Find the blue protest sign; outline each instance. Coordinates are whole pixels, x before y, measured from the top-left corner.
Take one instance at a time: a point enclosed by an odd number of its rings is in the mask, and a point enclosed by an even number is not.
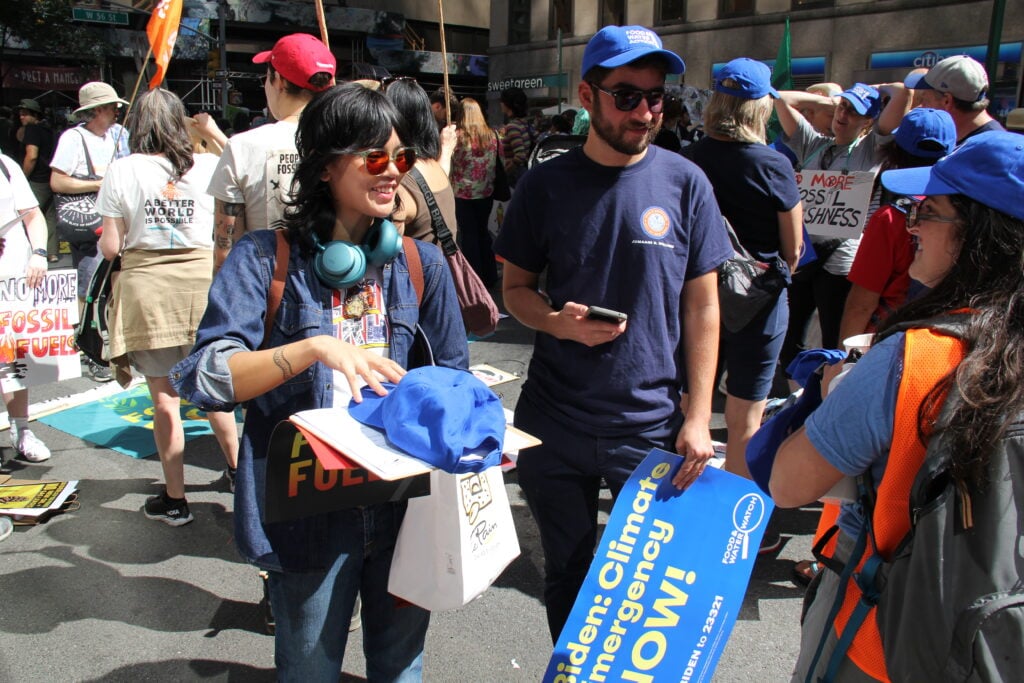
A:
[[[683,458],[654,448],[619,493],[589,572],[556,646],[543,680],[547,683],[573,683],[619,681],[650,683],[665,681],[694,682],[710,680],[740,610],[761,538],[774,505],[752,481],[709,467],[687,491],[680,492],[670,483]]]

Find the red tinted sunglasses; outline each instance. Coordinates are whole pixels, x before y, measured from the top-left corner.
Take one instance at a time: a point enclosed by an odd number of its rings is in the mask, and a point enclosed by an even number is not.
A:
[[[393,162],[400,173],[407,173],[413,166],[417,158],[416,148],[408,147],[402,147],[395,150],[394,155],[389,156],[385,149],[376,148],[354,153],[354,155],[362,157],[365,161],[365,170],[372,175],[381,175],[387,170],[389,164]]]

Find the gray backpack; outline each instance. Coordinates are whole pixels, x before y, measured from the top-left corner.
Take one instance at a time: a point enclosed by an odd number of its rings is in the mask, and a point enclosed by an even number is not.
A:
[[[911,490],[910,505],[913,526],[889,563],[884,563],[877,584],[880,588],[877,617],[889,675],[892,681],[1012,681],[1024,676],[1024,459],[1024,414],[1002,436],[989,460],[987,482],[980,490],[959,489],[949,476],[950,454],[942,437],[933,438]]]
[[[875,616],[881,638],[888,676],[892,682],[1001,681],[1021,680],[1024,670],[1024,441],[1024,414],[1019,414],[1011,423],[990,453],[985,480],[979,487],[958,486],[951,477],[951,451],[940,429],[929,442],[923,462],[910,489],[909,506],[911,527],[888,562],[875,552],[869,531],[862,532],[846,565],[818,555],[845,580],[853,581],[861,590],[861,601],[840,635],[835,633],[834,621],[838,604],[834,606],[807,678],[812,681],[828,635],[838,640],[821,681],[840,680],[848,646],[873,605],[878,607]],[[904,327],[931,327],[957,337],[960,327],[945,317],[900,326]],[[860,499],[867,520],[872,519],[874,496],[868,477],[859,477]],[[938,422],[947,419],[953,401],[960,399],[951,391]],[[853,571],[865,550],[869,556],[860,572]]]

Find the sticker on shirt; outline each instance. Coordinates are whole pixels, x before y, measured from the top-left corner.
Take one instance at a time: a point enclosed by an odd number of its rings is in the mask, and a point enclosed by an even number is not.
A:
[[[343,294],[336,289],[333,294],[332,321],[336,338],[363,348],[376,348],[387,347],[389,336],[388,320],[384,311],[382,288],[378,280],[366,280],[350,288]]]
[[[675,245],[662,241],[671,229],[671,218],[666,210],[657,206],[653,206],[646,209],[641,216],[641,228],[648,239],[633,239],[632,244],[651,245],[673,249]]]
[[[265,183],[266,203],[268,226],[272,226],[277,221],[283,218],[285,202],[288,198],[294,173],[300,157],[294,149],[289,150],[272,150],[267,152]]]
[[[195,200],[190,198],[182,197],[176,185],[172,182],[168,181],[158,197],[147,197],[144,203],[144,207],[146,230],[165,233],[167,240],[167,248],[179,248],[185,246],[187,242],[179,227],[183,225],[191,225],[195,217]]]

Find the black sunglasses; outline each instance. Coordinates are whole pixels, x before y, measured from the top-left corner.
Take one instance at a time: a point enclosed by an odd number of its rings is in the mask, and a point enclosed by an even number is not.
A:
[[[646,100],[649,110],[653,113],[658,113],[662,111],[665,94],[665,88],[655,88],[648,90],[642,90],[634,88],[622,88],[613,91],[605,89],[593,82],[588,82],[591,87],[612,97],[616,108],[621,111],[632,111],[637,108],[642,100]]]

